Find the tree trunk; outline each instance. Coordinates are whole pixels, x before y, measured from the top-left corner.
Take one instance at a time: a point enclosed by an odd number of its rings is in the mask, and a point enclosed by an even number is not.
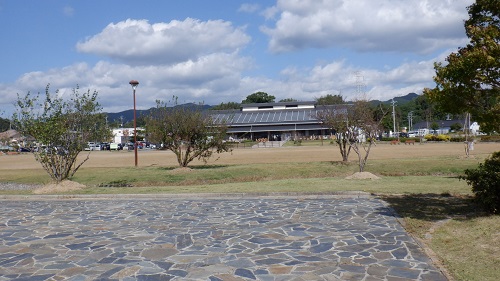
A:
[[[342,134],[337,134],[336,137],[337,137],[336,141],[339,146],[339,149],[342,157],[342,161],[344,162],[348,162],[348,159],[351,147],[346,137]]]

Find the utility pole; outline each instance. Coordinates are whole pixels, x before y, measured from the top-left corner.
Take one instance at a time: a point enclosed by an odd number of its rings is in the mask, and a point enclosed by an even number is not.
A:
[[[392,99],[392,109],[393,125],[393,133],[396,133],[396,129],[395,112],[395,105],[397,102]],[[399,140],[399,133],[398,135],[397,134]]]
[[[408,132],[411,131],[412,126],[413,112],[414,111],[410,111],[408,114],[408,123],[409,125]]]

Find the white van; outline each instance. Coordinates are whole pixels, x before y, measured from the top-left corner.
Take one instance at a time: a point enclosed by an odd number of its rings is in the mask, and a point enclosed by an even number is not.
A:
[[[92,142],[88,142],[87,147],[86,146],[85,151],[91,151],[100,150],[100,145],[97,143]]]

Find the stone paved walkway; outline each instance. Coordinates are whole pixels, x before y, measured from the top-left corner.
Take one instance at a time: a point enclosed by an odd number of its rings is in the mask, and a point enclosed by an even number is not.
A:
[[[360,198],[341,198],[325,196],[317,198],[292,197],[176,198],[161,197],[156,199],[89,199],[81,198],[65,200],[0,200],[0,280],[208,280],[212,281],[257,280],[446,280],[411,237],[407,234],[381,200],[372,197]]]

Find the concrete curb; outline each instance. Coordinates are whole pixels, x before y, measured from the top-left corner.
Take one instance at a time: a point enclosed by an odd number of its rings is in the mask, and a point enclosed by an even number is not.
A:
[[[338,198],[369,198],[374,197],[372,194],[360,191],[340,191],[342,192],[318,193],[283,192],[277,192],[243,193],[200,193],[150,194],[72,194],[50,195],[0,195],[0,200],[4,201],[8,200],[13,201],[19,201],[24,200],[28,201],[41,200],[132,200],[156,200],[175,199],[179,200],[203,198],[212,199],[219,199],[221,200],[235,198],[256,199],[260,198],[275,199],[284,199],[288,198],[303,199],[310,199],[329,198],[333,199]]]

